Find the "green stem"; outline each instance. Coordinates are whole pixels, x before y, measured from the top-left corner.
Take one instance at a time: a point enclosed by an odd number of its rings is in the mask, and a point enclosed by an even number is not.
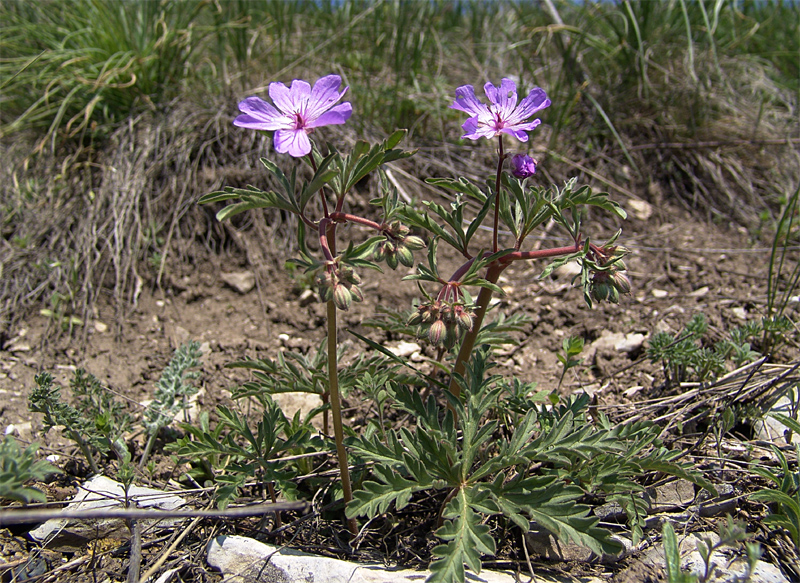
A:
[[[77,432],[73,430],[70,434],[73,440],[77,443],[83,454],[86,458],[90,466],[91,470],[94,474],[99,475],[100,471],[94,459],[90,448],[83,439]]]
[[[141,471],[144,467],[154,444],[160,428],[149,435],[146,445],[138,466]]]
[[[344,445],[343,427],[341,409],[341,401],[338,382],[337,339],[337,325],[336,306],[332,300],[327,302],[327,351],[328,363],[329,391],[335,440],[345,505],[349,504],[352,499],[352,490],[346,449]],[[326,235],[329,248],[335,253],[335,224],[331,223],[328,227]],[[358,527],[355,517],[347,520],[348,529],[354,537],[358,535]]]

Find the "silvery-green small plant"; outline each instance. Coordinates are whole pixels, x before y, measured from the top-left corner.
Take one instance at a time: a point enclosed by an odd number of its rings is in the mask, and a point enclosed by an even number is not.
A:
[[[187,344],[181,345],[176,351],[157,382],[153,400],[146,409],[142,420],[148,439],[139,464],[139,470],[144,467],[160,430],[171,423],[176,415],[188,408],[188,398],[197,393],[199,389],[190,382],[199,377],[199,372],[193,369],[199,366],[202,355],[199,342],[192,341]]]
[[[36,384],[29,397],[29,408],[32,412],[43,413],[44,433],[55,427],[62,427],[63,434],[77,444],[87,461],[93,473],[100,473],[94,455],[95,451],[104,456],[113,451],[118,456],[123,456],[127,449],[122,436],[129,425],[129,417],[107,389],[94,376],[79,368],[71,378],[70,387],[77,404],[73,406],[62,400],[60,387],[53,382],[53,378],[47,371],[35,377]]]
[[[62,471],[45,460],[37,459],[36,452],[38,448],[38,444],[32,444],[23,449],[12,436],[6,435],[0,445],[0,499],[12,500],[24,503],[37,502],[46,502],[46,496],[40,489],[25,485],[31,481],[36,480],[40,481],[55,473],[59,473]]]
[[[708,324],[704,314],[695,314],[678,335],[661,332],[652,335],[648,342],[647,355],[653,363],[661,362],[666,380],[668,386],[676,386],[682,382],[690,380],[700,382],[711,380],[725,373],[728,361],[737,366],[756,360],[762,355],[751,348],[751,342],[763,328],[757,323],[752,322],[731,331],[728,338],[718,341],[711,347],[703,346],[703,340],[708,329]]]

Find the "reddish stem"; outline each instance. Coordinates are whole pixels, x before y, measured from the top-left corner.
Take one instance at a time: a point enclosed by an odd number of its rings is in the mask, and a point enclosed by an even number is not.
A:
[[[335,243],[333,241],[335,237],[335,224],[328,216],[320,221],[318,228],[320,246],[327,261],[334,261],[334,255],[329,243],[335,247]]]
[[[556,248],[523,252],[519,251],[512,252],[497,260],[501,263],[506,264],[520,260],[528,260],[558,256],[578,252],[581,247],[580,237],[574,245]],[[472,258],[460,266],[453,274],[447,283],[458,282],[473,264],[476,258]],[[488,257],[492,253],[485,252],[482,257]]]
[[[464,375],[466,363],[473,351],[478,334],[493,294],[493,290],[483,287],[480,291],[477,301],[474,321],[472,329],[466,333],[458,354],[456,360],[450,380],[449,389],[451,393],[459,399],[461,388],[456,379],[456,375]],[[492,262],[488,267],[485,279],[492,284],[496,284],[503,270],[514,261],[521,260],[527,260],[565,255],[577,252],[581,249],[580,236],[572,246],[524,252],[517,251],[505,256],[498,260]]]
[[[331,213],[329,218],[333,221],[338,222],[350,222],[360,224],[374,229],[380,231],[384,230],[384,225],[378,223],[365,218],[342,212],[336,211]]]
[[[499,220],[499,204],[502,170],[504,159],[504,152],[502,135],[498,136],[499,146],[499,152],[496,179],[496,189],[494,209],[493,238],[493,252],[496,253],[499,249],[498,242]]]

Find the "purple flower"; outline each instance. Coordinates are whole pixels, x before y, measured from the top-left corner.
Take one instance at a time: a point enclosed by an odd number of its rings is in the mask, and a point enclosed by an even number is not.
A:
[[[451,107],[465,112],[472,116],[461,126],[466,133],[461,137],[476,140],[482,138],[493,138],[503,133],[510,134],[522,142],[528,141],[527,131],[533,131],[542,121],[537,119],[525,124],[533,115],[552,104],[542,88],[535,88],[518,105],[516,86],[512,80],[503,78],[499,88],[488,82],[483,88],[491,105],[486,106],[476,98],[473,86],[465,85],[456,89],[456,99]]]
[[[535,174],[537,161],[527,155],[521,154],[515,154],[512,159],[512,174],[518,178],[523,179],[527,178]]]
[[[279,153],[288,153],[294,157],[301,157],[311,153],[311,145],[308,135],[314,128],[345,123],[352,113],[351,103],[346,102],[333,106],[347,92],[348,86],[339,94],[338,90],[342,79],[337,75],[329,75],[318,80],[312,89],[309,83],[301,80],[293,80],[290,89],[282,83],[274,82],[269,85],[269,94],[276,107],[257,97],[248,97],[239,103],[239,108],[242,113],[233,122],[236,126],[258,130],[275,131],[273,140],[275,148]]]

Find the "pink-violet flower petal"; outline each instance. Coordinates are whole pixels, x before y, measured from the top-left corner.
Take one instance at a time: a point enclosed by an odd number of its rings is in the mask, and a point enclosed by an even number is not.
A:
[[[272,105],[257,97],[249,97],[239,103],[239,108],[242,114],[235,119],[233,123],[237,126],[252,129],[272,131],[279,129],[285,126],[285,117],[275,109]]]
[[[303,129],[298,130],[280,130],[275,133],[273,141],[276,150],[280,153],[287,153],[293,157],[303,157],[311,152],[311,144],[307,134]]]
[[[252,129],[258,129],[276,132],[273,138],[275,149],[280,153],[288,153],[295,158],[310,154],[311,145],[308,135],[313,129],[327,125],[336,125],[345,123],[352,114],[352,105],[348,102],[335,105],[344,95],[348,88],[340,92],[341,78],[336,75],[329,75],[318,80],[312,88],[306,81],[295,79],[289,87],[279,82],[270,83],[268,91],[274,106],[257,97],[249,97],[238,104],[242,114],[233,121],[235,125]]]
[[[489,113],[488,108],[477,99],[474,92],[474,88],[470,85],[467,85],[456,88],[456,100],[450,107],[475,116],[483,113],[487,114]]]
[[[332,108],[320,116],[315,120],[307,124],[307,127],[314,128],[329,125],[338,125],[343,124],[348,120],[352,113],[352,106],[348,101]]]
[[[456,98],[451,107],[469,114],[470,118],[461,126],[465,132],[462,138],[476,140],[482,138],[493,138],[505,133],[510,135],[523,142],[528,140],[527,132],[533,130],[542,122],[538,119],[527,122],[534,114],[550,105],[550,101],[542,89],[536,87],[519,103],[515,83],[511,79],[503,78],[499,87],[487,82],[484,87],[484,91],[490,104],[487,106],[478,100],[471,85],[460,86],[456,90]]]
[[[329,75],[318,80],[315,84],[308,100],[308,107],[306,108],[305,115],[312,119],[318,118],[344,96],[348,88],[347,86],[341,93],[337,91],[341,83],[341,78],[337,75]]]

